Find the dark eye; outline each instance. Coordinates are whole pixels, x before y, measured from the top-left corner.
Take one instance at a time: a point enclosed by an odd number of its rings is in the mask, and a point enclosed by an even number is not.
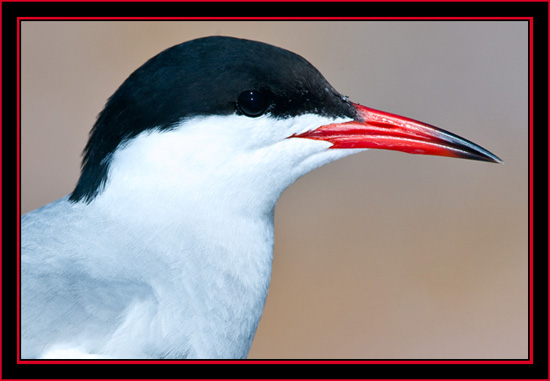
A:
[[[237,102],[238,107],[242,113],[250,117],[257,117],[263,114],[267,110],[271,103],[269,96],[254,90],[245,91],[239,95]]]

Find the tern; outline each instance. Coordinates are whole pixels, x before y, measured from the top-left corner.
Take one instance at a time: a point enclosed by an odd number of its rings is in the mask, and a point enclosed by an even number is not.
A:
[[[191,40],[162,51],[133,72],[111,96],[94,124],[84,151],[80,177],[73,193],[21,217],[21,359],[236,359],[247,358],[269,289],[274,240],[273,225],[274,207],[282,192],[301,176],[332,161],[370,149],[386,149],[418,154],[447,156],[499,163],[501,159],[481,147],[449,132],[421,122],[356,104],[335,90],[315,67],[295,53],[265,43],[229,37],[217,36]]]

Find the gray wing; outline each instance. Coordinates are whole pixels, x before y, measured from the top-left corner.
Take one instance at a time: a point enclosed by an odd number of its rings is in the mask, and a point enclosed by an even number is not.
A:
[[[120,324],[128,308],[137,301],[149,298],[155,300],[151,286],[139,280],[124,278],[120,279],[107,272],[91,271],[84,254],[88,249],[98,250],[99,241],[89,229],[89,221],[85,221],[74,212],[71,203],[62,199],[43,208],[23,216],[21,233],[21,346],[22,358],[26,359],[39,357],[53,345],[62,345],[66,343],[84,343],[88,352],[101,353],[102,347]]]

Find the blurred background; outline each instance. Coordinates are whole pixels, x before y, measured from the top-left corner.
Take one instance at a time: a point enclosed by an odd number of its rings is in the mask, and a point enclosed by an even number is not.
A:
[[[180,42],[208,35],[228,35],[271,43],[302,55],[318,68],[337,90],[357,103],[427,122],[474,141],[505,160],[505,165],[373,150],[337,161],[303,177],[282,195],[275,212],[275,243],[272,281],[266,305],[249,357],[257,359],[520,359],[528,357],[528,23],[519,21],[425,22],[414,21],[292,22],[181,21],[159,22],[83,22],[23,21],[22,26],[22,134],[22,214],[71,193],[78,179],[81,156],[89,131],[107,99],[132,72],[153,55]]]

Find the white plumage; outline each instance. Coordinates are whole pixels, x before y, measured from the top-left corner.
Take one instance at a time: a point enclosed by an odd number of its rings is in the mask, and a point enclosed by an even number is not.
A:
[[[114,153],[105,190],[89,204],[69,202],[66,197],[22,217],[22,358],[246,358],[262,312],[269,285],[273,245],[273,209],[282,191],[301,176],[320,165],[361,150],[329,150],[330,143],[303,139],[285,139],[293,134],[302,132],[335,120],[309,115],[278,121],[268,117],[253,119],[235,115],[230,117],[191,118],[168,132],[145,131]]]

